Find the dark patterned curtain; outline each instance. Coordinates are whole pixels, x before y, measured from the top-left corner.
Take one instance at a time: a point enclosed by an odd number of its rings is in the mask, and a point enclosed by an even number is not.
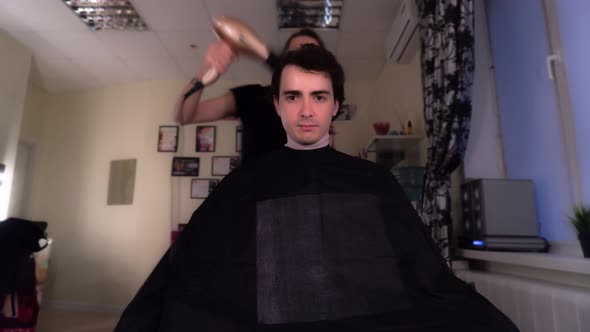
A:
[[[450,175],[462,161],[467,144],[471,114],[471,89],[474,66],[473,7],[473,0],[417,0],[420,18],[422,53],[421,58],[423,85],[425,126],[428,143],[428,154],[421,212],[424,223],[430,228],[432,236],[446,259],[450,260],[449,236],[451,231],[450,194]]]

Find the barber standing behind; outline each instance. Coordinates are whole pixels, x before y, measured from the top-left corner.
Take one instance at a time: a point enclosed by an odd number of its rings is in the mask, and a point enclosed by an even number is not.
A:
[[[242,162],[247,162],[251,159],[286,144],[287,138],[279,117],[276,112],[270,96],[270,87],[256,84],[235,87],[221,95],[201,102],[202,88],[184,100],[185,94],[193,87],[196,82],[200,81],[207,70],[212,67],[222,76],[233,62],[238,58],[238,54],[225,42],[220,40],[208,46],[205,56],[205,62],[190,83],[185,86],[181,93],[175,106],[175,121],[183,125],[187,124],[207,122],[237,117],[241,119],[243,129],[242,138]],[[302,29],[289,37],[283,49],[283,53],[296,49],[305,44],[313,44],[324,47],[324,43],[312,29]],[[272,68],[276,60],[271,57],[266,61]]]

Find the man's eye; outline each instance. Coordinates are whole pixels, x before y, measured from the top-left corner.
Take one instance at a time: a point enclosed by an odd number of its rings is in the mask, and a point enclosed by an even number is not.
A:
[[[315,97],[316,101],[325,101],[326,99],[326,97],[321,95],[316,95]]]
[[[296,96],[294,95],[287,95],[286,98],[287,101],[292,101],[296,100]]]

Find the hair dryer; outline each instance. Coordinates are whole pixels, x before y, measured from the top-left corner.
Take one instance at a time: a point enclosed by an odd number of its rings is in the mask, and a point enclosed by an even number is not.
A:
[[[252,29],[244,22],[236,18],[227,16],[220,16],[212,20],[213,29],[218,38],[226,42],[238,53],[247,55],[265,61],[269,60],[272,54],[253,29]],[[195,83],[192,89],[187,92],[184,97],[185,101],[191,95],[200,89],[210,84],[218,78],[219,74],[215,68],[209,68],[205,73],[199,82]]]

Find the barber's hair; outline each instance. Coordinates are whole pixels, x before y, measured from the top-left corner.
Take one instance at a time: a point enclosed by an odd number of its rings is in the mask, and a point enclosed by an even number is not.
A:
[[[320,47],[325,48],[325,45],[323,41],[315,31],[311,29],[307,28],[304,28],[290,36],[284,45],[282,52],[282,54],[286,53],[292,40],[297,37],[304,36],[306,36],[314,39],[318,42]]]
[[[313,44],[305,44],[299,49],[290,51],[283,55],[280,59],[278,64],[273,73],[271,85],[271,91],[273,98],[279,98],[280,94],[280,85],[282,73],[285,67],[289,65],[293,65],[299,67],[307,72],[317,72],[329,75],[332,83],[332,88],[334,96],[334,100],[339,102],[339,110],[344,100],[344,72],[342,67],[333,54],[324,48]],[[340,110],[337,114],[334,118],[340,114]]]

